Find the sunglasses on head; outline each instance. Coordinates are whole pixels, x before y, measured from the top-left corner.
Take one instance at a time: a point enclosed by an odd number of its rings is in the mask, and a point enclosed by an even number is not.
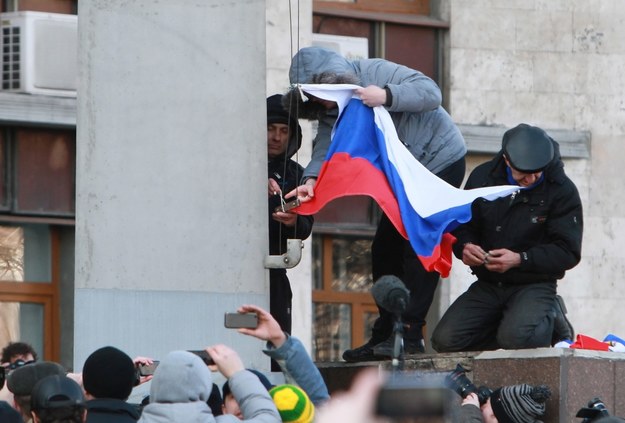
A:
[[[8,370],[14,370],[18,368],[22,367],[29,364],[35,363],[35,360],[26,361],[21,359],[19,359],[14,362],[10,364],[7,367]]]

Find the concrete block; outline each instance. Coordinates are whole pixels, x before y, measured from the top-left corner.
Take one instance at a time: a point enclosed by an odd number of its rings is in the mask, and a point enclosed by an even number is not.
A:
[[[569,11],[545,10],[538,11],[529,11],[516,13],[516,30],[515,47],[520,50],[562,52],[571,52],[573,44],[572,15]]]

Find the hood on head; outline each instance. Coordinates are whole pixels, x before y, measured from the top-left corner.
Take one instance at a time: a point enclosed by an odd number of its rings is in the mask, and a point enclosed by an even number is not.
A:
[[[338,75],[349,72],[353,73],[354,69],[350,62],[339,54],[334,51],[320,47],[306,47],[299,50],[293,58],[291,62],[289,73],[290,84],[319,83],[312,80],[314,76],[321,73],[333,73]]]
[[[150,403],[184,403],[201,401],[205,403],[208,399],[212,389],[212,377],[210,371],[204,362],[196,355],[186,351],[172,351],[160,363],[156,370],[151,383],[150,398]]]
[[[297,86],[292,86],[288,92],[283,97],[283,104],[286,108],[289,104],[299,118],[311,120],[317,120],[324,116],[328,111],[324,105],[318,102],[308,99],[304,101]],[[311,84],[347,84],[360,85],[360,78],[355,74],[350,72],[341,74],[330,72],[323,72],[312,76]]]

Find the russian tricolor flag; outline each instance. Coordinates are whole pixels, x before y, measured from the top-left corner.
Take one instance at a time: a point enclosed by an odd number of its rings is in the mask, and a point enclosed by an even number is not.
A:
[[[384,107],[370,108],[352,94],[358,86],[341,84],[302,84],[301,90],[316,97],[336,102],[339,107],[339,117],[333,131],[330,147],[317,179],[314,198],[296,209],[299,214],[314,214],[332,200],[342,196],[357,195],[368,195],[374,199],[402,235],[407,238],[427,270],[439,272],[443,277],[448,276],[451,268],[451,246],[456,239],[448,232],[471,219],[471,203],[478,197],[489,199],[505,196],[518,190],[520,186],[501,186],[467,190],[455,188],[427,170],[408,150],[399,139],[390,115]]]

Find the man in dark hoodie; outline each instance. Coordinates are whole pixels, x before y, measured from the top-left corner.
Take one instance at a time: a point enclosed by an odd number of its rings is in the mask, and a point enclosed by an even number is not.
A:
[[[277,94],[267,98],[267,127],[269,218],[269,249],[271,255],[280,255],[286,252],[287,239],[291,238],[304,239],[308,238],[312,230],[313,216],[299,216],[291,211],[275,211],[277,207],[281,207],[283,199],[282,195],[296,188],[304,170],[297,162],[291,159],[301,145],[301,129],[295,115],[290,114],[282,105],[282,95]],[[292,293],[286,269],[270,269],[270,313],[278,322],[285,332],[291,333],[291,319]]]
[[[542,128],[521,124],[504,133],[501,150],[494,159],[477,167],[468,178],[465,189],[510,184],[520,185],[520,190],[510,196],[491,201],[479,199],[472,203],[472,220],[453,231],[458,240],[454,245],[454,254],[471,268],[477,279],[447,310],[432,334],[432,347],[439,352],[444,352],[547,347],[559,339],[554,339],[554,322],[558,334],[564,318],[556,293],[557,281],[580,261],[583,225],[582,203],[576,186],[565,174],[557,143]]]
[[[434,81],[419,71],[382,59],[348,60],[335,52],[321,47],[307,47],[299,50],[292,60],[289,75],[291,84],[354,84],[362,86],[354,91],[368,107],[383,106],[388,110],[400,139],[413,156],[431,172],[455,187],[460,187],[464,178],[466,146],[462,134],[442,105],[442,92]],[[400,278],[410,292],[410,301],[401,317],[406,326],[404,333],[404,353],[409,354],[424,352],[423,327],[438,284],[439,274],[425,269],[408,241],[396,229],[386,215],[382,215],[371,247],[373,283],[385,275],[393,275]],[[312,157],[304,173],[304,184],[299,188],[298,197],[304,202],[313,197],[317,177],[330,144],[332,128],[338,116],[337,103],[313,98],[306,102],[295,85],[284,98],[288,102],[299,101],[298,111],[300,117],[318,121],[317,135],[313,141]],[[378,360],[393,355],[393,333],[394,313],[378,305],[379,317],[374,324],[371,337],[364,345],[344,351],[343,358],[350,362]]]

